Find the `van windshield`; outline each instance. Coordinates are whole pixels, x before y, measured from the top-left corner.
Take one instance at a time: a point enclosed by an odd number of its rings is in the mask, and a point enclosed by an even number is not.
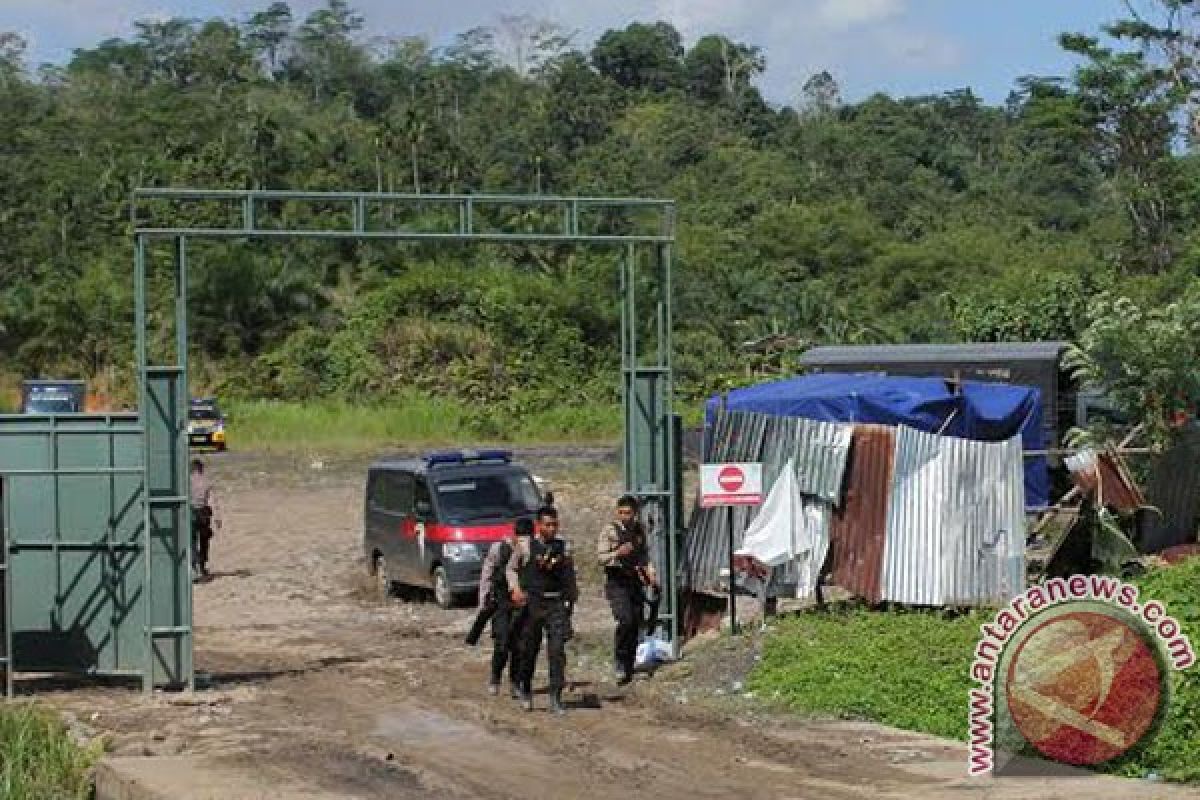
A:
[[[502,519],[534,513],[540,504],[540,497],[535,485],[528,475],[518,472],[441,479],[435,485],[439,505],[446,522],[454,524],[489,519]]]

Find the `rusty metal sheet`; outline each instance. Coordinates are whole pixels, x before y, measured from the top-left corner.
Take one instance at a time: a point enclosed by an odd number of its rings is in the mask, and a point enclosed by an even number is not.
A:
[[[1095,497],[1097,504],[1110,507],[1120,512],[1134,512],[1146,504],[1145,498],[1124,461],[1113,452],[1098,452],[1089,448],[1065,459],[1065,463],[1076,485],[1082,490]]]
[[[681,594],[680,611],[681,615],[680,630],[681,637],[686,640],[708,631],[719,631],[724,617],[728,610],[728,598],[712,594],[685,590]]]
[[[1021,439],[992,443],[937,436],[901,426],[898,432],[883,565],[883,599],[906,604],[930,606],[994,605],[1008,600],[1025,589],[1025,528]]]
[[[882,572],[887,523],[887,516],[894,457],[896,433],[894,428],[881,425],[858,425],[854,427],[846,470],[845,492],[842,504],[833,511],[829,564],[830,582],[873,604],[882,601]]]

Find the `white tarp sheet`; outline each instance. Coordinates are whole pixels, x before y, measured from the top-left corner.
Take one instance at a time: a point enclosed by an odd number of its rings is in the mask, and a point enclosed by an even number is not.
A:
[[[813,594],[829,549],[830,514],[828,504],[819,500],[806,498],[801,492],[793,460],[789,459],[767,496],[759,512],[746,531],[741,548],[735,551],[735,557],[748,558],[767,568],[788,566],[789,584],[795,585],[795,597],[804,600]]]

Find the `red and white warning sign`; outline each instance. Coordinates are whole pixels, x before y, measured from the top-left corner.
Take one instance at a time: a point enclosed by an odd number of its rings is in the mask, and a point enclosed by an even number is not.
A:
[[[705,508],[719,506],[746,505],[757,505],[763,503],[762,486],[762,465],[758,463],[701,464],[701,494],[700,505]]]

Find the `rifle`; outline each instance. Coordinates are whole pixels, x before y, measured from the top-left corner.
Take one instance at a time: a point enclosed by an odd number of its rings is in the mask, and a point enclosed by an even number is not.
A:
[[[494,591],[489,591],[484,605],[477,614],[467,635],[465,640],[468,645],[475,646],[478,642],[486,626],[497,610],[497,604],[494,595]]]
[[[627,570],[635,575],[640,585],[643,604],[648,604],[651,609],[646,617],[645,628],[647,634],[652,634],[658,626],[659,611],[661,600],[661,589],[655,587],[646,565],[633,563],[630,556],[618,557],[618,562]],[[618,539],[619,545],[628,543],[634,545],[635,549],[645,546],[645,533],[640,530],[640,525],[629,529],[617,524],[620,535]],[[639,533],[641,539],[639,543]]]
[[[635,568],[642,585],[643,602],[649,605],[650,611],[646,618],[645,632],[652,635],[657,628],[662,591],[660,587],[656,587],[650,578],[645,566],[638,566]]]

